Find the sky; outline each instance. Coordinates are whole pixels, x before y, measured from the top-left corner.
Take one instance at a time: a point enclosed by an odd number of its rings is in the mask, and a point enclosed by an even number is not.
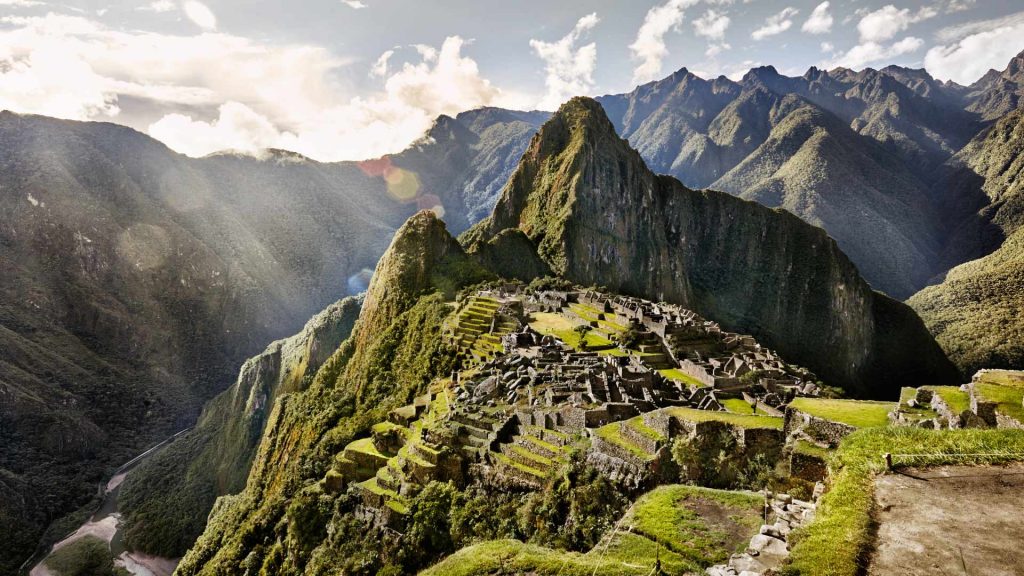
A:
[[[402,150],[426,131],[436,117],[482,106],[552,110],[572,96],[622,93],[684,67],[701,76],[739,78],[751,67],[770,64],[786,75],[801,75],[811,66],[861,68],[892,64],[927,69],[935,78],[970,84],[991,68],[1001,70],[1024,46],[1024,4],[1018,0],[629,0],[302,0],[257,1],[247,0],[0,0],[0,109],[72,119],[117,122],[149,134],[179,152],[196,157],[227,149],[251,153],[267,148],[290,149],[320,161],[359,160]]]

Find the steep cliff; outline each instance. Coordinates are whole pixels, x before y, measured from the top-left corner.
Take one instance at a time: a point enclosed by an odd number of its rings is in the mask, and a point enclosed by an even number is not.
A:
[[[180,575],[225,573],[243,564],[266,573],[301,573],[310,561],[329,562],[339,550],[313,550],[328,537],[330,499],[325,497],[322,484],[314,483],[325,475],[335,454],[373,423],[383,420],[388,411],[420,395],[431,380],[452,370],[455,354],[440,338],[441,324],[452,310],[444,297],[462,285],[490,277],[462,249],[431,211],[415,214],[401,227],[378,265],[351,336],[321,368],[308,389],[278,396],[269,418],[245,490],[235,496],[222,497],[215,506],[205,531],[177,568]]]
[[[362,303],[362,297],[349,297],[334,304],[312,318],[298,334],[272,343],[266,350],[243,364],[235,384],[208,403],[196,426],[188,434],[142,464],[128,476],[119,494],[119,507],[124,517],[126,545],[132,549],[167,557],[181,557],[201,533],[216,497],[239,492],[243,489],[270,411],[278,396],[306,389],[319,369],[351,333]]]
[[[578,97],[563,106],[534,139],[490,217],[466,233],[464,240],[470,247],[488,241],[506,229],[519,229],[535,243],[538,255],[558,274],[583,285],[600,284],[614,291],[683,304],[735,331],[749,332],[787,357],[807,365],[829,382],[856,394],[893,395],[905,382],[956,381],[957,373],[916,316],[903,305],[872,291],[829,235],[782,210],[773,210],[716,191],[690,191],[673,178],[651,174],[636,151],[618,137],[598,102]]]

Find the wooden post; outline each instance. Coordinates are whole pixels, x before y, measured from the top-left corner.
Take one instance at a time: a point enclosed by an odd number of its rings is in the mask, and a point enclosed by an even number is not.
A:
[[[892,460],[892,454],[887,452],[884,456],[886,467],[886,469],[890,471],[893,469]]]

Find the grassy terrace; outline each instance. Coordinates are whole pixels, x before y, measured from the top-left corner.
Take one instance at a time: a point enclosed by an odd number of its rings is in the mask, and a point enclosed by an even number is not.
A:
[[[736,414],[729,412],[711,411],[680,407],[664,408],[667,413],[680,419],[695,422],[718,421],[745,428],[762,428],[783,429],[783,418],[777,417],[743,414]]]
[[[969,395],[956,386],[926,386],[925,388],[941,398],[950,408],[955,414],[959,414],[964,411],[970,409],[970,399]]]
[[[763,500],[759,494],[723,491],[680,485],[658,487],[640,498],[619,524],[620,530],[607,533],[598,546],[586,553],[568,552],[507,540],[489,541],[465,548],[421,574],[428,576],[466,576],[480,574],[513,574],[601,576],[648,576],[653,573],[655,558],[660,557],[663,570],[669,574],[699,573],[707,566],[724,561],[733,552],[745,546],[760,524],[760,512]],[[717,509],[725,522],[709,522],[696,511],[710,507]]]
[[[999,464],[1024,459],[1024,430],[952,430],[938,431],[913,428],[873,428],[858,431],[844,439],[832,458],[830,467],[837,471],[830,480],[831,489],[820,500],[815,521],[794,533],[792,555],[786,573],[807,576],[855,576],[860,574],[864,559],[872,544],[871,511],[874,504],[874,476],[884,471],[883,454],[917,454],[912,457],[894,458],[896,464],[914,465],[969,464]]]
[[[669,379],[677,381],[687,385],[690,385],[700,387],[705,387],[706,385],[698,380],[676,368],[664,369],[658,371],[661,375]]]
[[[581,350],[581,339],[574,329],[578,324],[563,315],[552,313],[535,313],[529,325],[542,334],[551,335],[561,340],[567,345],[577,350]],[[618,356],[623,356],[628,353],[618,348],[612,341],[592,332],[588,332],[585,341],[588,349],[606,348],[599,353]]]
[[[895,407],[893,402],[862,401],[814,398],[796,398],[788,406],[810,415],[859,428],[884,427],[888,425],[888,413]]]
[[[812,443],[805,440],[798,440],[795,445],[795,452],[824,459],[828,458],[829,450]]]
[[[1024,389],[1024,385],[1020,386],[1005,385],[985,383],[976,383],[974,387],[982,399],[997,403],[997,411],[1018,421],[1024,422]]]
[[[628,451],[642,460],[650,460],[654,455],[648,452],[623,435],[621,427],[626,422],[615,422],[595,429],[595,434],[600,438],[605,441],[620,447]]]
[[[497,452],[491,452],[491,454],[497,461],[514,468],[536,477],[539,479],[543,479],[547,477],[547,473],[535,467],[523,464],[512,459],[503,453]]]
[[[741,398],[731,398],[722,400],[720,402],[727,411],[737,414],[744,414],[769,415],[759,407],[755,412],[752,410],[751,405]]]

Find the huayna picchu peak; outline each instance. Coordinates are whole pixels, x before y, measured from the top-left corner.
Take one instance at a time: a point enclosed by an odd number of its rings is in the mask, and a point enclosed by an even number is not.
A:
[[[206,0],[144,2],[134,7],[0,0],[0,449],[0,576],[792,576],[1019,575],[1024,462],[1024,76],[1024,13],[1006,3],[965,0],[917,3],[649,0],[643,3],[461,3],[455,11],[408,0],[264,4],[250,10]]]
[[[538,256],[557,274],[581,285],[603,285],[614,291],[683,304],[736,330],[748,332],[853,393],[893,394],[909,376],[924,381],[955,382],[957,373],[920,322],[906,306],[872,290],[829,235],[781,210],[775,210],[719,192],[690,190],[671,177],[651,174],[636,151],[617,135],[599,103],[590,99],[576,98],[564,105],[539,131],[499,199],[492,216],[465,234],[471,247],[509,229],[519,229],[536,244]]]

